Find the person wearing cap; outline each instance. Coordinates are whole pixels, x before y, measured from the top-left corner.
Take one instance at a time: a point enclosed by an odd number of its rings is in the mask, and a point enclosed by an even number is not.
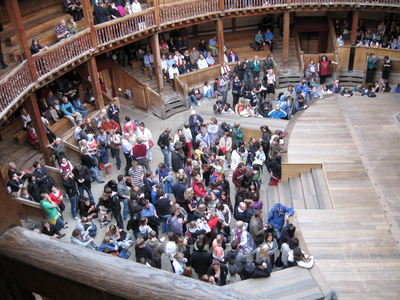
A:
[[[294,210],[279,203],[277,203],[271,210],[268,216],[268,224],[272,224],[274,226],[274,230],[276,235],[276,239],[279,240],[281,235],[281,232],[286,221],[290,220],[288,218],[289,216],[285,217],[285,213],[288,213],[288,215],[293,216],[294,214]]]
[[[192,137],[195,138],[199,132],[200,128],[203,123],[203,118],[199,115],[197,114],[195,110],[193,110],[191,111],[191,115],[189,118],[189,124],[190,130],[192,134]]]

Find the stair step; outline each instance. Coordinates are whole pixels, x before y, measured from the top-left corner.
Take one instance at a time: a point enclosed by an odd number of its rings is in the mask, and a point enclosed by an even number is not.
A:
[[[279,200],[281,204],[288,207],[292,207],[293,206],[292,204],[290,191],[289,182],[280,182],[278,183],[279,193]]]
[[[263,211],[266,209],[268,215],[270,210],[275,206],[275,204],[280,202],[279,195],[279,190],[278,186],[267,186],[267,203],[264,203]]]
[[[313,178],[316,193],[320,209],[333,209],[332,204],[328,187],[323,170],[318,168],[313,168],[311,173]]]
[[[289,178],[289,183],[291,196],[293,205],[293,209],[304,209],[306,208],[305,203],[302,186],[300,178]]]
[[[319,205],[314,184],[313,178],[311,173],[301,173],[300,176],[303,192],[305,203],[307,209],[320,209]]]

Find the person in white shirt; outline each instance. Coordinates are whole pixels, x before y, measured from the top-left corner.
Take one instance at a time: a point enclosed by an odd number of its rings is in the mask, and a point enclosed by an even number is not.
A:
[[[341,46],[345,44],[345,43],[342,36],[341,35],[337,38],[338,46]]]
[[[202,54],[200,54],[200,58],[197,62],[198,67],[199,69],[203,69],[208,67],[208,63],[207,62]]]
[[[169,68],[169,78],[172,84],[172,86],[175,92],[174,78],[174,74],[177,74],[175,75],[179,76],[179,72],[177,67],[176,64],[173,64],[171,68]]]
[[[136,133],[138,138],[141,138],[144,145],[145,143],[147,150],[147,159],[148,159],[151,164],[152,162],[152,154],[150,144],[151,138],[152,140],[152,135],[149,129],[145,128],[145,126],[144,122],[140,122],[139,127]]]
[[[185,138],[187,144],[189,148],[189,157],[191,156],[192,142],[192,134],[190,128],[189,122],[186,122],[182,131],[182,132]]]
[[[132,13],[137,13],[141,11],[142,11],[141,4],[142,3],[138,2],[138,0],[134,0],[134,3],[133,1],[131,8],[132,6]]]
[[[168,66],[166,60],[166,56],[163,54],[161,58],[161,67],[164,77],[167,78],[168,72]]]
[[[221,67],[221,73],[222,77],[226,72],[226,74],[230,74],[228,73],[232,71],[231,70],[229,66],[226,62],[223,62],[223,65]]]
[[[183,64],[182,62],[184,58],[184,56],[183,55],[178,52],[180,51],[175,51],[175,53],[174,57],[173,57],[176,63],[177,67],[179,67]]]

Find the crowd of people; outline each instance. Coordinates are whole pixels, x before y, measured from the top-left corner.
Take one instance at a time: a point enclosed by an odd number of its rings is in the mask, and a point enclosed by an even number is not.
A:
[[[294,213],[291,208],[278,204],[273,208],[264,224],[262,211],[263,203],[260,197],[263,169],[266,168],[271,175],[270,185],[276,185],[280,178],[280,154],[286,151],[283,145],[286,133],[278,131],[273,135],[267,126],[261,126],[262,136],[259,140],[253,137],[247,142],[243,141],[243,133],[238,122],[232,125],[223,122],[220,127],[216,118],[212,118],[208,125],[194,110],[182,129],[172,136],[169,127],[158,137],[157,144],[165,158],[151,171],[153,137],[143,122],[132,121],[127,116],[123,125],[117,117],[119,108],[112,103],[108,111],[102,111],[98,117],[77,122],[74,134],[81,152],[81,162],[70,162],[61,139],[57,138],[52,148],[59,165],[64,194],[54,185],[54,181],[44,166],[36,162],[32,174],[18,171],[14,163],[10,163],[8,187],[22,198],[40,203],[47,216],[41,232],[56,238],[63,238],[62,230],[69,225],[64,221],[65,199],[70,199],[72,216],[76,221],[76,227],[71,236],[71,242],[95,250],[125,258],[130,256],[129,248],[134,244],[136,261],[161,269],[161,258],[164,253],[170,261],[174,273],[191,277],[194,270],[200,279],[220,286],[243,279],[270,276],[276,261],[279,268],[295,266],[312,267],[313,259],[302,253],[294,234],[293,226],[287,219]],[[108,156],[110,152],[117,163],[117,168],[121,169],[120,150],[124,153],[127,165],[124,173],[106,183],[99,178],[100,169],[105,171],[106,179],[112,164]],[[94,181],[104,185],[102,196],[96,201],[91,190]],[[97,245],[94,241],[98,226],[108,228],[101,243]],[[232,177],[235,194],[231,195],[230,183],[225,176]],[[27,177],[29,182],[28,189],[24,188],[24,181]],[[274,254],[281,248],[279,257]]]

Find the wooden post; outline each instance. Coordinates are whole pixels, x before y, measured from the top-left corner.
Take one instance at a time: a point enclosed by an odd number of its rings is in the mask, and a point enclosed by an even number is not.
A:
[[[48,143],[48,140],[43,123],[41,119],[41,115],[39,110],[36,97],[33,92],[25,101],[26,108],[31,118],[33,127],[35,129],[39,144],[46,165],[54,166],[54,162],[52,162],[52,155],[47,147]]]
[[[154,11],[155,21],[156,26],[157,24],[157,29],[159,29],[161,24],[160,17],[159,0],[154,0],[153,3]]]
[[[224,42],[223,23],[223,19],[219,18],[217,20],[217,36],[218,50],[219,64],[223,65],[222,64],[224,59]]]
[[[163,74],[161,70],[161,66],[160,61],[161,63],[161,57],[159,49],[159,43],[158,34],[156,31],[151,37],[151,46],[153,50],[154,66],[155,75],[157,84],[157,87],[158,93],[162,92],[163,88]]]
[[[30,74],[33,82],[36,82],[37,76],[34,66],[32,56],[30,51],[30,47],[27,40],[26,35],[23,24],[17,0],[4,0],[4,3],[11,22],[13,28],[18,41],[20,51],[25,53],[25,56],[28,61],[28,65]]]
[[[194,25],[192,26],[193,30],[193,37],[196,37],[194,38],[198,37],[198,25]]]
[[[104,106],[104,102],[100,83],[97,66],[96,59],[95,57],[91,57],[88,62],[87,64],[91,81],[93,92],[95,99],[96,110],[100,110],[105,107]]]
[[[289,11],[285,11],[284,14],[283,33],[283,71],[288,71],[288,66],[289,48],[290,28],[290,13]]]
[[[93,16],[92,11],[93,11],[90,5],[90,0],[82,0],[82,4],[85,21],[85,25],[86,29],[88,26],[90,29],[90,36],[92,47],[92,48],[97,46],[98,43],[97,42],[96,33],[93,20]]]
[[[232,19],[232,32],[236,32],[236,18],[232,18],[231,21]]]
[[[223,288],[195,279],[177,275],[166,271],[148,267],[133,261],[123,259],[68,242],[60,242],[49,236],[37,234],[27,229],[20,227],[14,227],[0,237],[0,266],[3,276],[11,283],[16,283],[22,288],[33,291],[50,299],[122,299],[153,299],[162,294],[163,298],[181,300],[189,298],[195,300],[208,299],[211,295],[216,299],[259,299],[254,296],[241,293],[232,289]],[[102,275],[93,277],[93,273]],[[51,252],[51,259],[48,258]]]
[[[223,11],[224,13],[225,7],[225,1],[223,0],[218,0],[219,2],[219,8],[222,14]]]
[[[359,12],[360,11],[357,10],[353,11],[353,21],[352,25],[351,40],[352,45],[356,45],[356,38],[358,25],[359,19]]]

